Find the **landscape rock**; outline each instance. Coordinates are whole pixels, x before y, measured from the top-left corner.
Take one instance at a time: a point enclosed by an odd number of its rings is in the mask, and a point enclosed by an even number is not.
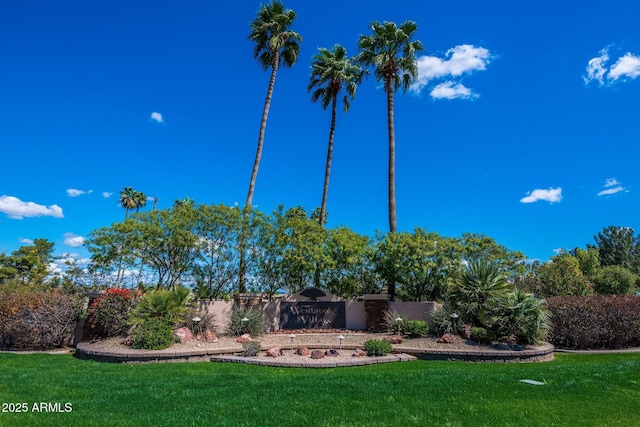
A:
[[[197,340],[205,342],[210,343],[218,342],[219,340],[216,334],[212,331],[208,329],[202,333],[197,334],[196,338]]]
[[[339,356],[339,352],[337,350],[333,349],[329,349],[325,351],[325,355],[329,357],[335,357]]]
[[[174,336],[175,336],[179,339],[182,344],[190,342],[194,337],[190,329],[186,327],[181,327],[174,332]]]
[[[325,355],[324,351],[320,350],[313,350],[311,353],[311,358],[314,359],[321,359],[325,357]]]
[[[382,338],[387,341],[388,341],[392,344],[401,344],[402,342],[402,336],[397,334],[395,334]]]
[[[282,355],[282,350],[280,346],[276,346],[271,348],[266,351],[266,355],[270,357],[278,357]]]
[[[356,348],[353,353],[352,356],[355,357],[366,357],[367,355],[366,351],[362,350],[364,349]]]
[[[249,342],[253,341],[252,336],[251,338],[250,334],[244,334],[239,337],[238,337],[236,341],[239,343],[242,343]]]
[[[438,343],[442,343],[451,344],[455,343],[457,339],[456,335],[449,333],[447,333],[445,334],[437,340]]]
[[[309,356],[310,352],[309,348],[307,347],[300,347],[295,350],[295,354],[302,356]]]

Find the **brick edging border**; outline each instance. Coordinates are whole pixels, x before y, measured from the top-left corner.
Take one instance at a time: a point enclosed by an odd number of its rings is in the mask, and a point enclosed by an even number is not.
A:
[[[193,362],[218,361],[242,362],[265,365],[269,362],[275,362],[279,364],[269,366],[290,366],[307,367],[307,363],[291,362],[263,359],[256,359],[240,357],[241,348],[198,349],[188,350],[137,350],[133,349],[110,351],[96,348],[89,342],[81,342],[76,345],[75,356],[81,359],[87,359],[104,362],[137,364],[144,363]],[[549,343],[541,346],[519,351],[503,350],[460,350],[422,349],[405,347],[398,345],[394,346],[393,354],[383,357],[395,358],[387,362],[399,361],[408,355],[423,360],[438,360],[480,362],[540,362],[553,360],[554,346]],[[332,365],[325,367],[352,366],[379,363],[379,361],[362,362],[375,359],[369,357],[362,359],[355,358],[352,364],[343,364],[335,361],[326,363]],[[326,346],[313,346],[313,348],[330,348]],[[343,350],[351,350],[348,346],[343,346]],[[320,364],[316,361],[314,365]]]

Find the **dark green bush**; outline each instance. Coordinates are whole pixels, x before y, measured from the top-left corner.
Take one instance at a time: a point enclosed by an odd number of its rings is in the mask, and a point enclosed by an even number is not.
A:
[[[579,349],[614,349],[640,346],[640,297],[635,296],[601,295],[583,297],[579,296],[557,297],[547,298],[547,305],[551,313],[551,320],[553,328],[548,341],[560,348]]]
[[[160,319],[149,319],[134,329],[131,338],[132,347],[136,349],[158,350],[168,348],[174,341],[173,331],[170,325]]]
[[[24,350],[43,350],[61,347],[70,342],[76,325],[83,312],[84,297],[77,294],[69,294],[57,291],[29,291],[26,287],[23,291],[7,293],[0,291],[0,347]]]
[[[138,300],[136,291],[116,288],[109,288],[91,304],[95,308],[97,318],[106,333],[107,337],[125,335],[129,328],[129,311],[134,307]]]
[[[245,309],[235,307],[231,314],[229,323],[227,327],[227,334],[234,336],[239,336],[247,333],[253,336],[261,335],[265,330],[265,326],[264,317],[262,311],[257,309]],[[246,317],[247,321],[241,321]]]
[[[379,340],[371,339],[364,342],[364,349],[367,353],[368,356],[384,356],[392,351],[392,345],[389,341],[383,340]]]
[[[487,344],[491,343],[497,339],[494,332],[481,327],[471,327],[471,334],[470,339],[479,343]]]
[[[404,322],[404,334],[411,336],[418,337],[427,335],[429,332],[429,326],[426,321],[416,320],[408,320]]]

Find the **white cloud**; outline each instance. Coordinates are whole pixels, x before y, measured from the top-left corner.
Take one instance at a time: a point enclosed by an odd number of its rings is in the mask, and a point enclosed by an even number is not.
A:
[[[103,192],[102,195],[103,197],[108,198],[114,193],[110,192]]]
[[[609,178],[605,180],[604,188],[605,187],[609,187],[616,186],[622,184],[615,178]]]
[[[83,245],[84,241],[84,237],[73,234],[75,233],[64,233],[64,244],[68,246],[75,247],[80,247]]]
[[[609,69],[606,64],[610,61],[609,48],[604,48],[599,52],[599,56],[593,58],[589,60],[586,69],[587,75],[582,77],[586,85],[593,81],[597,81],[602,86],[606,84],[614,84],[620,80],[623,81],[627,79],[634,79],[640,76],[640,57],[628,52],[623,56],[618,58],[614,64]]]
[[[431,80],[442,78],[460,77],[471,72],[485,70],[487,66],[493,58],[488,49],[467,44],[456,46],[448,50],[445,54],[445,59],[433,56],[422,56],[417,58],[418,77],[411,87],[412,91],[418,93],[429,84]],[[460,83],[448,81],[454,86]],[[437,92],[439,92],[434,89],[431,93]]]
[[[583,79],[586,84],[596,79],[602,86],[604,83],[604,75],[606,72],[606,64],[609,60],[608,49],[606,48],[600,51],[600,56],[590,59],[586,68],[587,76],[583,76]]]
[[[539,201],[547,201],[551,203],[560,202],[562,199],[562,190],[559,186],[558,188],[540,189],[536,189],[528,193],[528,195],[520,200],[521,203],[533,203]]]
[[[152,112],[150,116],[151,120],[155,121],[159,123],[163,123],[164,121],[162,114],[157,112]]]
[[[598,196],[603,196],[616,194],[622,192],[628,192],[628,189],[622,186],[622,183],[615,178],[609,178],[605,180],[604,189],[597,193]]]
[[[627,52],[623,57],[619,58],[617,62],[610,69],[608,78],[614,82],[622,77],[626,77],[634,79],[640,75],[640,57],[632,55],[631,53]]]
[[[19,237],[21,238],[18,239],[20,243],[28,245],[33,245],[34,243],[35,242],[31,239]]]
[[[86,194],[89,194],[93,192],[93,190],[89,190],[87,191],[71,188],[66,190],[68,196],[71,197],[75,197]]]
[[[5,213],[9,218],[16,219],[22,219],[25,217],[30,217],[51,216],[57,218],[64,218],[62,208],[57,205],[46,206],[37,204],[33,202],[24,202],[17,198],[12,196],[2,195],[0,198],[0,212]]]
[[[452,81],[448,81],[438,85],[430,92],[430,96],[435,99],[455,99],[460,98],[465,99],[476,98],[479,96],[471,92],[471,90],[460,83],[457,83]]]

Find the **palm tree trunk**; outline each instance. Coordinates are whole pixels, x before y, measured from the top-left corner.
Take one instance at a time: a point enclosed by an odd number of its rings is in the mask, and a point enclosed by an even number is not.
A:
[[[322,200],[319,221],[319,226],[324,226],[326,219],[326,208],[329,186],[331,165],[332,161],[334,140],[335,131],[336,113],[337,104],[336,95],[335,93],[332,100],[332,110],[330,131],[326,163],[324,184]]]
[[[248,232],[249,220],[253,196],[262,152],[267,120],[277,73],[279,62],[279,52],[275,50],[273,59],[272,68],[268,89],[264,105],[263,112],[259,134],[257,149],[251,176],[247,198],[244,209],[240,246],[239,285],[237,290],[242,293],[246,292],[246,243]]]
[[[391,233],[395,233],[397,228],[396,202],[395,181],[395,142],[394,119],[394,99],[393,94],[392,79],[388,79],[385,83],[386,87],[388,107],[388,123],[389,153],[388,177],[389,185],[388,191],[389,199],[389,224]]]
[[[388,78],[385,82],[387,97],[388,109],[387,113],[388,117],[389,155],[388,172],[389,220],[390,234],[395,234],[397,227],[396,205],[395,182],[395,142],[394,119],[393,78]],[[391,302],[395,300],[395,281],[392,280],[387,284]]]

